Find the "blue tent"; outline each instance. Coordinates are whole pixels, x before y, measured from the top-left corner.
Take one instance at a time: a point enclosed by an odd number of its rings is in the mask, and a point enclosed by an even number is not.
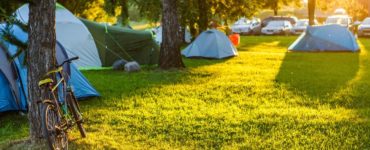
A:
[[[198,57],[211,58],[220,59],[234,56],[238,55],[237,50],[233,45],[227,36],[223,33],[217,30],[213,29],[212,29],[202,33],[196,40],[185,49],[182,51],[182,55],[186,57]]]
[[[21,110],[25,110],[26,108],[26,100],[24,95],[24,91],[21,87],[19,75],[16,69],[16,68],[15,64],[9,61],[8,56],[9,56],[2,45],[0,45],[0,98],[0,112],[2,111]]]
[[[337,51],[335,52],[342,51],[348,51],[355,52],[359,51],[359,47],[356,41],[356,39],[350,31],[346,28],[339,25],[327,25],[323,26],[320,26],[308,27],[305,33],[304,33],[290,46],[288,50],[291,51]]]
[[[0,36],[0,42],[3,45],[1,49],[2,53],[0,51],[0,66],[1,70],[0,77],[0,88],[3,90],[0,90],[0,112],[12,110],[26,110],[26,105],[27,85],[27,68],[23,65],[24,55],[21,55],[12,61],[14,62],[9,62],[8,59],[4,59],[8,54],[11,56],[16,54],[18,49],[16,46],[6,42]],[[66,72],[70,75],[69,83],[73,89],[77,98],[80,99],[90,97],[95,97],[100,96],[98,92],[94,89],[88,81],[78,69],[74,64],[69,65],[66,64],[64,67]],[[59,43],[57,43],[56,48],[56,55],[57,63],[61,63],[68,58],[67,54],[63,46]],[[26,43],[29,35],[16,26],[12,26],[11,29],[12,34],[18,39]],[[11,79],[8,74],[13,74],[17,76]],[[4,29],[5,25],[0,23],[0,29]],[[13,66],[12,70],[10,71],[9,67],[5,66]],[[15,82],[17,84],[15,89],[14,85]],[[5,72],[3,68],[8,68]]]

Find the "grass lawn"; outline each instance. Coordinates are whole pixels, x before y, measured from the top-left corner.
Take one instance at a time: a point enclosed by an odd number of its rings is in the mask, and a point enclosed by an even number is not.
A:
[[[148,68],[138,73],[126,73],[107,70],[101,71],[85,71],[84,73],[102,95],[102,97],[80,102],[86,119],[85,127],[88,133],[88,138],[80,139],[76,130],[71,134],[72,148],[79,149],[229,149],[257,149],[262,148],[291,149],[370,149],[370,39],[363,39],[359,40],[362,49],[361,53],[287,53],[285,49],[298,37],[243,37],[239,49],[239,57],[223,60],[184,59],[188,68],[184,70],[163,71]],[[26,118],[15,114],[3,114],[0,118],[0,143],[26,137],[28,131]]]

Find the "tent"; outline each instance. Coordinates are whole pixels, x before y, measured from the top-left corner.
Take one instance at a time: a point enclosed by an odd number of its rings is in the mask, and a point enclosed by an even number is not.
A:
[[[111,66],[116,61],[123,58],[129,61],[135,60],[140,64],[157,64],[159,56],[159,48],[154,41],[152,33],[147,31],[138,31],[130,29],[113,26],[109,26],[108,24],[102,24],[86,20],[87,19],[80,19],[87,27],[91,33],[94,39],[99,51],[101,61],[103,66]]]
[[[23,89],[21,87],[19,75],[16,69],[16,67],[14,63],[9,61],[8,56],[9,56],[5,49],[1,44],[0,47],[0,98],[0,112],[20,109],[23,110],[26,108],[26,100],[25,98]]]
[[[13,110],[26,110],[26,106],[27,84],[27,67],[23,64],[24,60],[24,55],[22,54],[18,57],[16,57],[12,63],[7,58],[8,55],[13,56],[17,53],[18,47],[7,42],[1,38],[2,36],[0,35],[0,43],[2,43],[0,54],[0,88],[3,90],[0,90],[0,112],[8,111]],[[83,99],[83,98],[100,96],[98,92],[94,89],[88,81],[83,75],[77,68],[75,64],[65,65],[65,71],[70,74],[69,84],[70,84],[75,94],[78,99]],[[56,55],[57,63],[61,63],[68,58],[67,52],[66,51],[62,44],[58,42],[56,46]],[[15,26],[11,26],[11,33],[18,39],[27,43],[28,37],[27,33],[23,32],[19,27],[14,25]],[[0,29],[4,29],[5,25],[0,23]]]
[[[186,57],[198,57],[211,58],[220,59],[234,56],[238,55],[237,49],[235,48],[227,36],[223,33],[217,30],[213,29],[206,31],[199,35],[199,36],[195,41],[182,51],[182,55]]]
[[[162,30],[163,30],[162,26],[159,26],[155,28],[154,27],[153,32],[154,32],[156,36],[155,37],[155,41],[158,42],[156,43],[160,45],[162,42],[162,33],[163,35]],[[185,31],[184,39],[186,43],[191,43],[192,37],[190,32],[187,28]]]
[[[61,5],[57,3],[56,8],[56,33],[57,39],[64,47],[69,57],[79,56],[80,59],[73,63],[78,67],[100,67],[102,66],[99,55],[98,51],[93,38],[89,31],[83,23],[69,11]],[[24,23],[28,23],[29,11],[28,4],[25,4],[18,9],[15,13],[17,18]]]
[[[305,33],[304,33],[289,47],[289,51],[348,51],[355,52],[359,51],[359,47],[354,36],[353,35],[348,29],[339,25],[326,25],[324,26],[318,26],[308,27]]]

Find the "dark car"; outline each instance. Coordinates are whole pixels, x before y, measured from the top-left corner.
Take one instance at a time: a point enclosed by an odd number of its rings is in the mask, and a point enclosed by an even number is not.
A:
[[[266,25],[271,21],[288,21],[294,26],[298,21],[299,20],[295,17],[289,16],[270,16],[272,17],[265,18],[262,22],[262,27],[268,26]]]

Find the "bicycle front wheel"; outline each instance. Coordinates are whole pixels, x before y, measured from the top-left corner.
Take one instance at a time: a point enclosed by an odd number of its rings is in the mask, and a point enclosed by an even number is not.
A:
[[[56,107],[52,104],[44,104],[43,110],[42,113],[42,125],[44,133],[45,138],[47,141],[50,149],[53,150],[67,150],[68,148],[68,140],[67,133],[62,129],[61,124],[62,126],[61,118]]]
[[[86,132],[83,126],[83,121],[82,114],[81,114],[77,100],[74,95],[73,92],[68,92],[68,93],[67,97],[69,110],[70,110],[76,122],[76,124],[78,128],[81,135],[81,137],[85,138],[86,136]]]

